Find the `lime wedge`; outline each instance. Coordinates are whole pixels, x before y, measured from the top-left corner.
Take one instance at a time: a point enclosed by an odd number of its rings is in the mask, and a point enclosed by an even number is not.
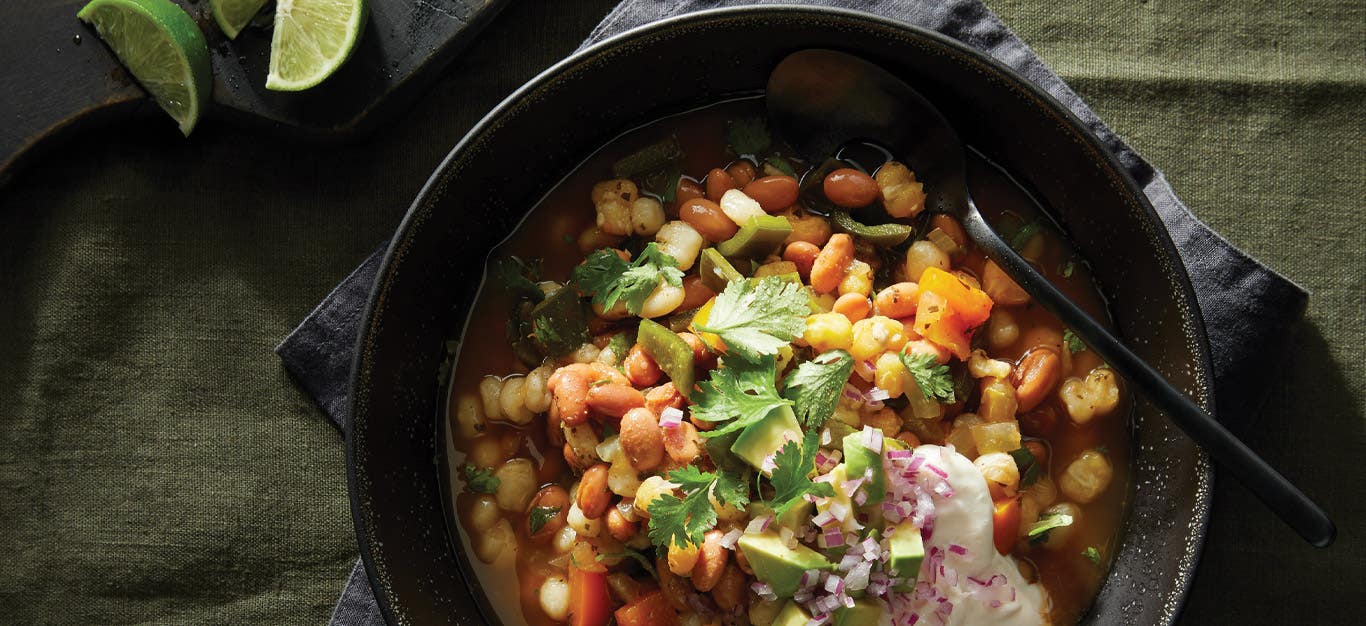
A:
[[[210,0],[210,6],[213,17],[223,32],[232,40],[244,29],[262,8],[268,0]]]
[[[190,16],[169,0],[93,0],[78,12],[77,17],[92,26],[128,70],[166,112],[178,122],[181,132],[187,136],[191,133],[211,94],[212,74],[208,48],[202,34]]]
[[[315,86],[332,74],[347,60],[359,40],[365,18],[366,8],[364,0],[277,0],[270,60],[266,88],[279,91],[299,91]]]

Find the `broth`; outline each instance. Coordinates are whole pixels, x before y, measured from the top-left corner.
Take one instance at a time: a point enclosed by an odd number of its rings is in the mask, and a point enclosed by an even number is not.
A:
[[[493,288],[489,270],[471,312],[446,391],[452,497],[464,550],[502,623],[556,624],[542,611],[536,595],[543,580],[559,571],[552,563],[557,555],[550,542],[528,540],[527,516],[520,512],[501,514],[516,531],[515,558],[499,558],[492,564],[480,562],[470,529],[478,494],[463,488],[462,466],[471,461],[476,442],[460,437],[455,415],[460,394],[478,393],[481,378],[529,372],[509,348],[506,326],[515,313],[507,293]],[[731,160],[726,151],[726,121],[763,114],[760,99],[727,102],[667,118],[624,134],[590,157],[544,197],[514,234],[494,250],[491,259],[509,256],[540,260],[541,279],[563,283],[584,256],[576,236],[594,223],[590,191],[595,183],[611,177],[611,163],[673,133],[686,154],[681,171],[698,179],[710,169]],[[1057,413],[1057,425],[1046,437],[1050,451],[1045,474],[1056,481],[1071,460],[1087,450],[1100,449],[1107,455],[1115,472],[1109,487],[1095,500],[1080,505],[1081,519],[1064,545],[1017,547],[1016,555],[1032,563],[1052,602],[1050,617],[1056,623],[1075,623],[1085,614],[1106,574],[1122,526],[1130,488],[1129,402],[1122,386],[1118,410],[1080,426],[1067,417],[1067,409],[1053,392],[1043,404]],[[1074,257],[1063,237],[1045,224],[1024,251],[1062,291],[1099,320],[1109,317],[1084,263]],[[1033,302],[1008,308],[1020,329],[1020,340],[991,352],[993,357],[1014,362],[1031,347],[1052,344],[1063,358],[1063,377],[1084,377],[1103,362],[1090,350],[1071,351],[1064,341],[1062,324]],[[500,442],[501,458],[526,457],[534,460],[536,484],[569,487],[575,481],[559,449],[549,444],[542,416],[527,427],[492,421],[478,439]],[[1006,176],[981,159],[971,158],[969,175],[977,202],[992,224],[1039,224],[1043,220]],[[982,277],[985,259],[975,249],[955,265]],[[1082,555],[1094,547],[1099,563]]]

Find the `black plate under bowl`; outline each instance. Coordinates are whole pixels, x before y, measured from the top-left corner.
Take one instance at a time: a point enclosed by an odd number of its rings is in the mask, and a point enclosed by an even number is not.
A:
[[[347,438],[350,494],[360,550],[383,613],[391,623],[483,623],[479,582],[462,574],[467,568],[455,530],[448,527],[444,503],[444,446],[437,419],[442,402],[438,377],[445,339],[460,330],[478,290],[485,258],[550,188],[592,152],[621,132],[667,114],[761,88],[771,67],[788,52],[807,47],[839,48],[878,62],[916,86],[950,116],[964,140],[1010,172],[1044,201],[1090,263],[1122,337],[1139,338],[1131,347],[1189,395],[1211,409],[1209,352],[1191,285],[1165,229],[1137,185],[1076,118],[1040,90],[998,62],[941,35],[865,14],[819,8],[750,7],[693,14],[648,25],[584,50],[541,74],[500,104],[455,147],[422,190],[395,234],[372,295],[354,364],[352,424]],[[1178,613],[1198,559],[1209,511],[1211,468],[1198,447],[1141,397],[1133,409],[1134,465],[1130,510],[1113,565],[1086,623],[1169,624]]]

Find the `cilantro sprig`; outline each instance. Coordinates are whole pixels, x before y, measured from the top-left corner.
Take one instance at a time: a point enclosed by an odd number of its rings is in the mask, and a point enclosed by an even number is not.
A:
[[[1046,514],[1039,518],[1028,530],[1026,535],[1031,542],[1040,542],[1046,540],[1048,532],[1057,528],[1069,526],[1074,522],[1073,517],[1067,514],[1054,511]]]
[[[718,335],[727,348],[727,354],[735,354],[750,361],[760,355],[774,355],[803,331],[806,316],[810,313],[809,299],[801,285],[771,275],[756,281],[739,280],[728,283],[723,292],[716,297],[704,325],[699,326],[698,330]]]
[[[530,534],[535,535],[551,520],[557,517],[562,507],[554,506],[536,506],[531,509],[528,519]]]
[[[945,365],[938,364],[934,356],[926,353],[911,354],[903,351],[900,355],[901,360],[909,372],[923,395],[927,399],[934,399],[944,403],[953,404],[956,400],[953,381],[949,373],[949,368]]]
[[[729,422],[713,430],[700,432],[702,436],[708,438],[719,437],[743,428],[764,418],[776,408],[793,405],[793,401],[779,396],[776,387],[776,359],[772,356],[762,356],[753,362],[737,359],[728,359],[723,367],[714,370],[708,380],[699,383],[699,391],[695,394],[691,414],[693,418],[711,422]]]
[[[694,465],[672,471],[669,475],[669,481],[679,485],[685,496],[680,498],[672,494],[663,494],[649,504],[649,538],[654,545],[664,547],[674,544],[681,546],[701,544],[703,532],[716,526],[717,516],[709,496],[713,494],[719,503],[742,507],[749,503],[749,487],[742,478],[723,471],[718,473],[704,472]]]
[[[1101,560],[1101,556],[1097,548],[1093,546],[1088,546],[1082,553],[1082,555],[1095,565],[1099,565]]]
[[[812,427],[805,434],[802,441],[788,441],[777,452],[774,457],[774,468],[771,479],[775,492],[770,504],[778,516],[783,515],[793,506],[801,502],[806,494],[818,497],[829,497],[834,495],[832,486],[827,483],[817,483],[811,480],[810,475],[814,469],[814,458],[819,446],[819,431]]]
[[[809,429],[819,428],[833,414],[843,389],[853,369],[854,361],[851,355],[843,350],[832,350],[823,353],[811,360],[799,364],[784,380],[783,396],[795,403],[794,410],[803,425]]]
[[[676,287],[681,286],[683,274],[675,258],[659,250],[655,243],[651,242],[629,263],[609,249],[598,250],[589,255],[583,264],[575,268],[572,274],[572,280],[584,294],[592,296],[593,302],[608,310],[614,307],[618,301],[624,302],[629,313],[639,315],[646,298],[663,282]]]
[[[466,464],[463,468],[463,475],[470,489],[477,492],[487,494],[492,494],[496,492],[500,484],[500,479],[493,475],[492,471],[487,468],[478,468],[472,464]]]
[[[1020,477],[1020,487],[1028,487],[1037,482],[1041,475],[1042,469],[1033,453],[1028,448],[1022,447],[1009,452],[1017,467]]]
[[[1082,339],[1069,328],[1065,328],[1063,334],[1062,341],[1072,355],[1078,353],[1087,349],[1086,345]]]

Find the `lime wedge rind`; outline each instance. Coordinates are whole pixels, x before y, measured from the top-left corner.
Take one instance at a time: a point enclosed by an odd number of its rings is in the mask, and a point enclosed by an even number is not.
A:
[[[194,20],[179,7],[168,0],[93,0],[78,12],[77,17],[91,26],[139,83],[178,124],[182,133],[188,137],[196,125],[212,91],[212,72],[207,44]]]
[[[238,35],[252,20],[268,2],[268,0],[210,0],[209,4],[213,18],[225,35],[230,39],[235,39]]]
[[[279,91],[299,91],[314,87],[333,74],[350,58],[362,34],[367,12],[365,0],[277,0],[269,70],[266,83],[267,89]]]

